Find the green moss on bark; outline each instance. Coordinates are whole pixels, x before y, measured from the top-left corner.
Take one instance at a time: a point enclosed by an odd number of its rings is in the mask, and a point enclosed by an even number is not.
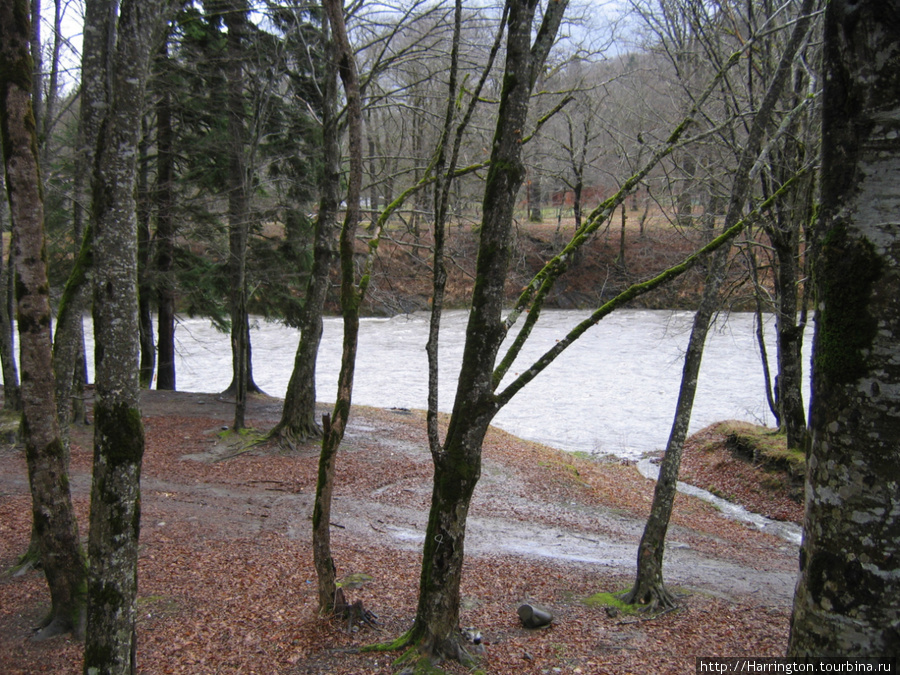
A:
[[[881,276],[883,264],[870,241],[864,238],[850,236],[845,225],[840,222],[831,229],[825,239],[817,272],[822,307],[819,323],[819,335],[814,364],[827,379],[835,384],[855,381],[867,372],[865,353],[874,340],[877,330],[877,319],[868,309],[874,284]]]

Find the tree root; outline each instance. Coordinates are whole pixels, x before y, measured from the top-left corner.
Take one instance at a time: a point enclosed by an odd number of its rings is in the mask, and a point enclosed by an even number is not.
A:
[[[364,608],[362,600],[358,600],[352,603],[347,601],[341,588],[337,588],[335,592],[333,615],[347,622],[347,632],[349,632],[357,625],[366,625],[372,628],[379,629],[378,617],[376,614]]]
[[[664,584],[636,584],[634,588],[619,597],[625,603],[633,606],[640,611],[647,613],[665,612],[678,608],[677,597],[666,588]]]

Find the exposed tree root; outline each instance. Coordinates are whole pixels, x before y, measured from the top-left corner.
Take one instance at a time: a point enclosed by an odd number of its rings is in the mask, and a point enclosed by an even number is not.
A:
[[[678,605],[676,595],[672,593],[661,583],[646,583],[635,585],[631,590],[619,597],[625,603],[633,606],[641,612],[654,613],[675,609]]]
[[[333,615],[346,621],[348,633],[355,624],[363,624],[376,629],[379,627],[377,615],[370,611],[365,609],[361,600],[350,603],[346,600],[342,588],[338,587],[335,592]]]
[[[321,439],[323,434],[322,428],[314,422],[306,424],[289,425],[279,424],[272,429],[269,433],[265,435],[264,440],[275,442],[280,446],[293,452],[297,451],[298,447],[307,443]]]

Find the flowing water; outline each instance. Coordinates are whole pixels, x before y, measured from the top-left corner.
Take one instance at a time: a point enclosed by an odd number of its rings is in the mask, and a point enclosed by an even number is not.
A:
[[[648,452],[664,448],[671,425],[692,314],[686,312],[628,310],[616,312],[593,327],[509,403],[495,419],[495,425],[521,437],[565,450],[610,454],[633,460]],[[386,318],[362,319],[353,402],[385,408],[425,409],[427,398],[427,361],[424,349],[428,327],[428,314],[417,313]],[[707,341],[690,431],[727,418],[772,424],[766,400],[752,314],[733,314],[720,318]],[[182,391],[216,392],[225,389],[231,381],[230,339],[203,319],[184,319],[177,325],[177,388]],[[282,397],[286,390],[300,333],[283,325],[256,320],[252,333],[253,372],[256,383],[270,395]],[[450,411],[464,343],[466,312],[447,312],[442,326],[440,384],[440,408]],[[543,312],[528,346],[510,372],[507,382],[570,330],[588,312],[559,310]],[[343,327],[340,318],[327,318],[319,357],[317,383],[319,401],[334,402]],[[771,324],[766,329],[774,363],[774,338]]]

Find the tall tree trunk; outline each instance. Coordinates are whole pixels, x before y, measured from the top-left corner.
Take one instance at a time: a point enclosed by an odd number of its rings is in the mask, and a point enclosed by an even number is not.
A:
[[[68,484],[68,455],[58,427],[53,374],[50,324],[51,317],[44,232],[44,215],[35,123],[31,106],[32,63],[28,49],[29,21],[26,1],[0,3],[0,131],[4,152],[6,183],[13,231],[12,248],[17,277],[16,296],[22,374],[21,389],[26,456],[32,496],[32,515],[43,567],[50,591],[52,609],[37,637],[48,637],[82,627],[86,570]]]
[[[316,420],[316,362],[323,329],[323,316],[325,300],[330,283],[330,275],[337,257],[336,226],[340,204],[340,139],[338,127],[338,110],[337,59],[333,42],[327,35],[323,35],[326,45],[327,62],[322,87],[322,104],[323,166],[319,184],[319,204],[315,234],[313,267],[307,290],[300,327],[301,334],[284,402],[281,419],[270,434],[291,443],[319,436],[321,432]]]
[[[149,174],[149,149],[150,141],[147,120],[144,115],[139,150],[137,181],[138,283],[140,350],[139,378],[141,387],[149,389],[152,385],[156,362],[156,353],[153,335],[152,310],[153,289],[148,279],[151,275],[151,245],[152,241],[150,224],[151,216],[151,200]]]
[[[167,82],[162,82],[156,106],[157,120],[157,167],[156,208],[157,214],[155,272],[157,276],[156,293],[158,308],[157,321],[158,337],[157,390],[176,390],[175,345],[175,294],[174,265],[176,226],[174,210],[174,133],[172,125],[171,94]],[[164,63],[168,59],[167,40],[160,45],[159,60]]]
[[[244,78],[242,61],[248,10],[246,0],[225,0],[209,4],[221,13],[228,29],[223,69],[227,83],[225,104],[228,111],[228,123],[229,133],[227,183],[229,237],[229,259],[231,338],[233,379],[227,391],[235,395],[235,412],[233,426],[235,430],[243,429],[247,393],[258,389],[252,382],[249,319],[247,314],[246,263],[250,213],[248,189],[249,171],[246,159],[246,138],[244,104]]]
[[[336,454],[345,432],[350,413],[359,327],[359,310],[365,288],[365,278],[357,289],[355,274],[355,237],[360,219],[360,202],[363,171],[362,104],[359,78],[354,53],[347,34],[341,0],[323,0],[323,5],[330,27],[335,46],[338,69],[345,90],[348,137],[349,170],[345,217],[340,236],[341,294],[341,308],[344,325],[342,356],[336,400],[332,416],[325,426],[313,514],[313,554],[318,580],[320,613],[331,613],[335,608],[335,568],[330,547],[330,514]]]
[[[3,383],[4,409],[10,411],[21,411],[18,369],[15,357],[12,297],[9,280],[13,274],[12,258],[5,253],[2,243],[2,234],[8,230],[8,201],[6,197],[5,170],[0,172],[0,191],[4,195],[0,202],[0,367],[2,367]],[[2,147],[0,147],[0,160],[4,161],[3,156]]]
[[[900,80],[900,1],[886,0],[882,2],[830,2],[826,7],[824,41],[825,60],[821,189],[815,268],[817,307],[813,353],[812,442],[808,453],[804,539],[800,556],[800,576],[795,595],[788,653],[792,656],[892,657],[895,665],[900,654],[900,511],[898,507],[900,415],[900,360],[897,346],[900,330],[900,226]]]
[[[110,44],[108,106],[99,134],[92,182],[95,268],[94,291],[95,364],[96,370],[94,455],[89,542],[89,574],[87,630],[83,673],[134,673],[138,540],[140,525],[140,478],[145,439],[139,404],[137,274],[137,229],[135,196],[136,162],[152,33],[160,20],[161,2],[122,0],[117,20],[112,12],[105,36]],[[113,12],[116,0],[98,0],[98,9]]]
[[[68,438],[68,428],[77,410],[84,415],[80,394],[83,390],[86,363],[83,327],[83,315],[88,305],[93,261],[93,234],[91,201],[90,170],[76,172],[74,184],[75,201],[73,209],[73,238],[78,249],[75,263],[66,284],[58,307],[54,347],[54,363],[59,421],[65,438]],[[110,2],[90,2],[85,5],[84,33],[83,37],[79,117],[76,153],[78,164],[83,167],[94,167],[98,134],[107,106],[107,76],[110,53],[108,36],[112,34],[109,23],[113,20]],[[85,226],[85,213],[88,221]]]
[[[716,308],[719,290],[724,280],[729,247],[725,246],[717,252],[712,261],[700,306],[696,312],[684,365],[676,412],[656,486],[650,514],[639,546],[635,584],[625,599],[631,603],[646,603],[653,607],[674,605],[674,598],[665,588],[662,573],[665,538],[674,503],[683,445],[690,420],[698,376],[709,323]],[[790,72],[791,64],[809,29],[813,0],[804,0],[789,40],[782,54],[776,71],[750,127],[735,173],[724,224],[726,232],[741,219],[763,142]]]
[[[466,658],[459,637],[459,587],[461,579],[466,523],[470,500],[480,474],[482,442],[488,426],[499,408],[494,398],[493,372],[497,353],[506,333],[501,317],[503,306],[503,290],[510,257],[511,233],[516,197],[526,175],[521,156],[521,133],[525,126],[532,87],[554,40],[566,6],[565,0],[549,4],[532,46],[532,35],[536,4],[533,0],[512,0],[508,5],[506,65],[489,171],[485,188],[476,275],[463,358],[450,425],[442,448],[432,452],[435,469],[431,506],[424,546],[416,620],[406,639],[415,642],[424,653],[437,657]]]

